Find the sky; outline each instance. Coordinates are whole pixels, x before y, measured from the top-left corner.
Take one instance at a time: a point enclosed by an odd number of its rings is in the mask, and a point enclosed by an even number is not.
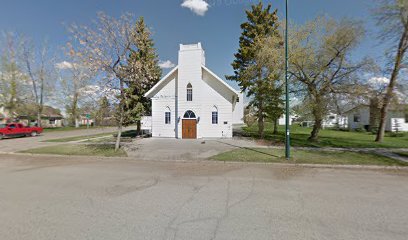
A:
[[[201,42],[206,52],[206,65],[222,78],[233,73],[231,65],[238,47],[239,36],[241,32],[240,24],[246,20],[245,9],[258,2],[258,0],[72,0],[68,1],[50,0],[14,0],[12,1],[3,1],[0,8],[0,31],[11,31],[20,33],[33,38],[38,44],[46,39],[62,61],[64,60],[61,48],[69,39],[69,34],[66,30],[66,26],[73,23],[88,25],[96,18],[96,12],[103,11],[112,16],[117,17],[126,12],[133,13],[136,17],[143,16],[152,32],[156,47],[163,67],[170,67],[177,62],[179,44],[187,44]],[[293,23],[300,24],[320,16],[325,15],[338,19],[346,17],[364,21],[368,32],[365,39],[355,52],[353,58],[358,59],[368,56],[378,59],[382,58],[385,49],[375,38],[375,24],[370,12],[376,0],[289,0],[289,13],[290,19]],[[273,9],[277,8],[279,17],[284,19],[284,0],[265,0],[264,3],[271,3]],[[165,74],[170,69],[164,69]],[[236,84],[229,82],[235,88]]]

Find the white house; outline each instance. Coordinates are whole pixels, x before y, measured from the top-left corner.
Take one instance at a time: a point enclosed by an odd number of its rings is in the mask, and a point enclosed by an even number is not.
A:
[[[408,105],[400,105],[396,107],[391,107],[388,111],[386,125],[385,130],[394,132],[397,131],[401,131],[408,132]],[[363,128],[367,129],[370,125],[370,106],[362,104],[351,109],[345,112],[345,114],[348,120],[347,124],[349,129],[356,129]]]
[[[200,43],[188,45],[180,45],[178,60],[178,65],[173,69],[152,88],[144,95],[152,100],[152,137],[161,137],[190,139],[201,138],[232,138],[232,124],[243,124],[243,95],[235,90],[205,66],[205,53]]]

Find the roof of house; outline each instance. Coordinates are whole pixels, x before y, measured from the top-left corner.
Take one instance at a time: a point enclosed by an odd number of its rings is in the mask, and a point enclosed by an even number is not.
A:
[[[165,84],[169,77],[173,75],[178,69],[178,66],[177,66],[174,68],[158,82],[145,94],[145,97],[149,98],[153,97],[155,93],[159,91]]]
[[[35,106],[31,104],[26,104],[28,105],[25,105],[17,111],[17,114],[19,118],[29,117],[31,116],[32,117],[37,115],[36,108]],[[41,117],[44,118],[63,118],[63,115],[62,115],[60,110],[52,107],[50,106],[46,106],[46,104],[43,108],[43,109]]]
[[[152,97],[163,87],[167,84],[167,80],[175,73],[178,71],[178,66],[177,66],[173,69],[155,85],[145,94],[145,97],[151,98]],[[202,64],[202,69],[212,76],[232,93],[236,95],[238,95],[238,91],[237,91],[220,78],[214,73],[206,67],[203,65]]]

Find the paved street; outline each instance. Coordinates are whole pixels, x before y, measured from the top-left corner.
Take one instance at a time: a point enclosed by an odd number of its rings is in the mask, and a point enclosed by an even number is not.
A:
[[[0,239],[14,240],[75,239],[218,239],[228,240],[233,239],[292,239],[381,239],[406,240],[408,235],[408,171],[382,171],[319,169],[257,164],[230,164],[202,161],[197,162],[137,161],[116,158],[106,159],[99,158],[4,155],[0,155]]]

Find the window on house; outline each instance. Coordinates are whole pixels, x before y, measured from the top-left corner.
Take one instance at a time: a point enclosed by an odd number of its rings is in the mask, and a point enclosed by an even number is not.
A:
[[[56,120],[54,119],[49,119],[49,124],[53,124],[52,125],[56,123]]]
[[[187,111],[186,111],[183,117],[183,118],[190,119],[195,119],[196,117],[195,113],[193,111],[189,110]]]
[[[240,100],[238,96],[236,102],[238,103]]]
[[[167,108],[165,114],[165,124],[171,124],[171,113],[169,108]]]
[[[405,116],[405,123],[408,123],[408,113],[406,113]]]
[[[192,101],[193,97],[193,92],[192,85],[189,83],[187,86],[187,101]]]
[[[360,116],[358,115],[354,115],[354,122],[360,122]]]
[[[212,124],[218,124],[218,108],[215,106],[213,106],[212,111]]]

